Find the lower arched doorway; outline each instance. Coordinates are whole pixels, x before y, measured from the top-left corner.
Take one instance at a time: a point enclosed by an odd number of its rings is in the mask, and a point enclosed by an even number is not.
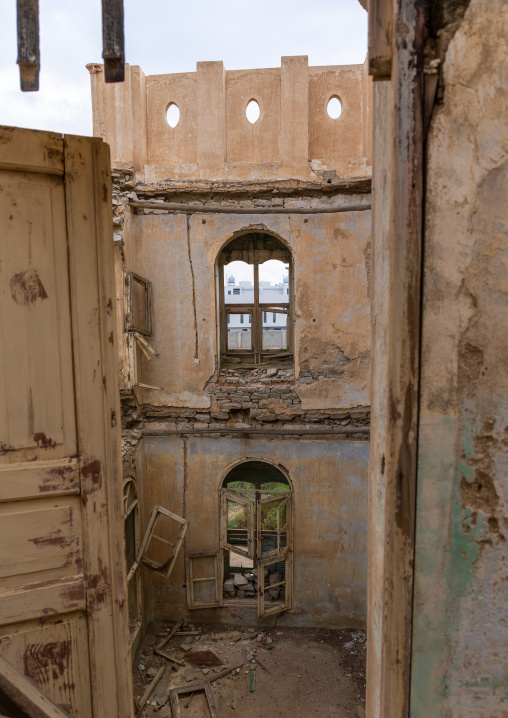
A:
[[[270,615],[291,609],[293,603],[293,550],[292,539],[293,493],[288,477],[279,467],[265,461],[249,460],[238,464],[229,471],[222,483],[220,528],[224,575],[223,594],[223,605],[246,606],[257,602],[259,617]]]

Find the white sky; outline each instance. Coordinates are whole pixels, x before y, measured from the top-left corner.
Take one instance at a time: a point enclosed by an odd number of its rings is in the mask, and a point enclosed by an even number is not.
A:
[[[287,265],[278,260],[268,260],[259,266],[259,281],[269,281],[273,285],[283,283],[283,277],[289,275],[285,268]],[[242,261],[234,261],[224,267],[224,283],[227,284],[228,276],[233,276],[237,285],[241,281],[250,281],[253,285],[253,267]]]
[[[192,0],[183,3],[166,0],[124,0],[126,61],[141,66],[146,75],[195,71],[197,61],[222,59],[227,69],[280,67],[280,56],[308,55],[310,65],[356,64],[365,61],[367,40],[367,15],[357,0],[217,0]],[[39,0],[41,58],[40,91],[35,93],[22,93],[19,88],[19,70],[16,64],[17,53],[15,0],[2,0],[0,30],[0,124],[84,135],[92,135],[90,77],[85,64],[102,61],[101,0]],[[276,283],[282,281],[280,269],[266,265],[264,278]],[[237,281],[251,279],[248,268],[239,266],[233,272]]]
[[[183,3],[166,0],[125,0],[126,62],[140,65],[146,74],[195,71],[195,62],[205,60],[223,60],[227,69],[279,67],[282,55],[308,55],[310,65],[347,64],[363,63],[366,54],[367,16],[357,0],[217,0],[192,0]],[[12,125],[77,134],[92,135],[92,124],[89,74],[84,65],[90,62],[102,62],[101,1],[94,0],[40,0],[41,50],[40,92],[23,94],[19,89],[19,73],[17,64],[15,0],[2,0],[0,30],[0,124]]]

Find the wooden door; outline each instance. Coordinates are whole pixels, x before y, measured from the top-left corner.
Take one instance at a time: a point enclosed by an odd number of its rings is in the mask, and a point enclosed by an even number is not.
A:
[[[0,651],[17,669],[35,681],[49,697],[77,718],[131,717],[132,708],[123,534],[119,406],[117,386],[109,148],[100,140],[0,126],[0,450]]]

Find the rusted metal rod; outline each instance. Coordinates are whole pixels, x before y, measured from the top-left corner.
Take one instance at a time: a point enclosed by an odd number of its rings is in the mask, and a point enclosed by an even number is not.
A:
[[[129,206],[137,208],[161,210],[172,212],[215,214],[241,214],[245,215],[260,214],[320,214],[364,211],[372,209],[370,204],[359,204],[337,207],[256,207],[252,208],[226,207],[215,207],[173,203],[159,203],[150,201],[136,200],[130,200]]]

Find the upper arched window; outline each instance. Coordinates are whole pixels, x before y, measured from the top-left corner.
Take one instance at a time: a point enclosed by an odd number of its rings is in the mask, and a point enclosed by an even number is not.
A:
[[[286,365],[293,360],[292,286],[292,259],[290,249],[280,240],[266,233],[248,233],[232,239],[221,251],[218,260],[219,282],[221,366],[240,365],[245,368],[263,365]]]

